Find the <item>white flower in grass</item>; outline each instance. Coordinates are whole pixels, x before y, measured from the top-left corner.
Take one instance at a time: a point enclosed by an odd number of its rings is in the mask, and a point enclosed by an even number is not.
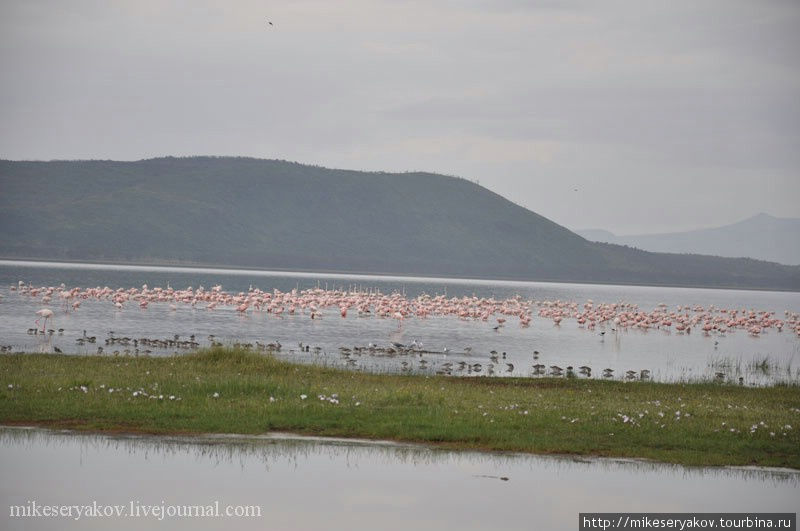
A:
[[[300,396],[301,400],[305,400],[307,397],[307,395],[305,394],[301,394]]]
[[[221,395],[217,392],[214,392],[212,396],[213,398],[217,398]]]

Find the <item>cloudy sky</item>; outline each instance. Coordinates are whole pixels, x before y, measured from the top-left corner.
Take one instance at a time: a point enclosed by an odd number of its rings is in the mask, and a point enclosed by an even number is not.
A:
[[[761,0],[647,2],[490,0],[484,1],[205,1],[3,0],[0,4],[0,159],[137,159],[165,155],[241,155],[292,160],[340,168],[395,171],[427,170],[465,177],[570,228],[605,228],[621,234],[678,230],[727,224],[760,212],[800,218],[800,2]]]

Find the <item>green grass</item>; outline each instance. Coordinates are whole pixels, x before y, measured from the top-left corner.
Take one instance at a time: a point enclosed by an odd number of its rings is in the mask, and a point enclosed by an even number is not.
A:
[[[755,465],[800,468],[800,387],[783,385],[761,389],[709,383],[673,384],[545,378],[468,378],[370,374],[287,362],[241,350],[216,349],[185,356],[164,358],[90,357],[26,354],[0,355],[0,422],[87,430],[159,433],[263,433],[269,431],[288,431],[304,434],[425,442],[453,448],[645,458],[692,465]],[[336,393],[338,405],[328,399]]]

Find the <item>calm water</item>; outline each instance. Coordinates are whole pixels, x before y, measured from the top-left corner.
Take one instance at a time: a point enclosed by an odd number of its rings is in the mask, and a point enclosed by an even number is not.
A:
[[[148,437],[90,435],[32,429],[0,428],[0,511],[1,529],[224,529],[394,530],[577,529],[578,512],[598,511],[671,512],[796,512],[800,510],[800,476],[797,472],[717,468],[695,468],[620,460],[578,460],[555,457],[442,451],[425,447],[348,441],[273,437],[234,439],[227,437]],[[47,505],[101,504],[130,506],[130,502],[151,505],[259,505],[262,510],[262,518],[169,518],[159,522],[151,518],[44,519],[24,520],[10,518],[8,507],[34,501]]]
[[[579,327],[573,319],[555,327],[552,322],[535,316],[529,329],[512,324],[493,332],[491,322],[465,321],[450,317],[406,320],[400,329],[395,320],[351,315],[343,319],[330,310],[323,319],[311,320],[307,315],[281,316],[263,313],[237,314],[231,307],[208,311],[179,305],[178,311],[170,311],[167,304],[152,304],[145,311],[131,306],[116,312],[108,301],[85,301],[78,311],[67,314],[58,310],[53,327],[66,329],[63,335],[31,337],[25,331],[34,325],[35,311],[43,307],[41,302],[8,289],[19,281],[37,286],[124,287],[157,286],[179,288],[220,285],[227,291],[246,291],[252,286],[266,291],[313,287],[377,289],[385,293],[402,292],[412,297],[422,293],[503,298],[519,295],[524,299],[634,303],[647,312],[662,302],[670,307],[693,305],[775,311],[779,317],[787,311],[800,312],[800,293],[523,282],[267,272],[236,270],[40,263],[0,261],[0,344],[13,346],[14,350],[50,352],[56,346],[66,353],[94,353],[97,346],[75,344],[84,331],[103,340],[111,330],[119,336],[158,338],[195,335],[202,344],[211,333],[226,343],[279,341],[285,346],[281,355],[306,362],[343,366],[346,360],[339,355],[338,347],[356,345],[422,342],[426,349],[459,351],[471,345],[473,354],[427,355],[428,368],[420,368],[413,359],[407,361],[416,372],[434,372],[445,361],[489,364],[488,351],[506,352],[515,369],[508,371],[502,360],[496,367],[496,375],[530,376],[533,350],[541,351],[538,363],[592,367],[597,375],[603,368],[613,368],[619,376],[626,370],[649,369],[656,380],[677,380],[713,377],[716,372],[724,372],[726,380],[735,381],[742,375],[749,386],[800,379],[800,339],[790,331],[770,331],[754,338],[742,330],[722,335],[681,335],[662,330],[626,330],[599,336],[602,326],[593,332]],[[355,360],[355,370],[399,371],[403,360],[364,355]],[[299,342],[321,347],[319,353],[290,352]],[[173,350],[153,351],[153,355],[171,354]],[[769,363],[755,367],[766,358]]]

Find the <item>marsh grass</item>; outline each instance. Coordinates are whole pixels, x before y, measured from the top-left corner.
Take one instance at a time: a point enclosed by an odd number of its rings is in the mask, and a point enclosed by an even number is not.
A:
[[[750,361],[747,365],[747,369],[753,373],[758,373],[767,376],[776,376],[784,374],[791,380],[793,372],[792,368],[794,357],[782,362],[773,359],[769,356],[763,356]]]
[[[726,379],[733,382],[736,377],[742,376],[746,379],[750,376],[754,376],[764,385],[775,384],[800,386],[800,369],[794,367],[794,355],[786,360],[776,360],[769,356],[760,356],[745,363],[740,357],[735,358],[722,356],[712,357],[708,362],[708,367],[716,371],[721,371],[730,376]],[[689,382],[693,380],[685,380]]]
[[[0,423],[41,425],[75,429],[156,433],[262,433],[275,430],[318,435],[425,442],[454,448],[646,458],[693,465],[758,465],[800,468],[800,388],[796,385],[750,388],[709,382],[669,384],[644,381],[627,382],[578,379],[459,377],[367,373],[287,362],[243,350],[211,349],[189,355],[164,358],[141,358],[20,354],[0,356]]]
[[[749,369],[755,372],[760,372],[765,375],[769,375],[772,371],[775,365],[768,356],[751,361],[748,365]]]
[[[742,374],[742,362],[741,358],[721,357],[713,357],[708,361],[708,366],[716,370],[720,370],[732,372],[736,374]]]

